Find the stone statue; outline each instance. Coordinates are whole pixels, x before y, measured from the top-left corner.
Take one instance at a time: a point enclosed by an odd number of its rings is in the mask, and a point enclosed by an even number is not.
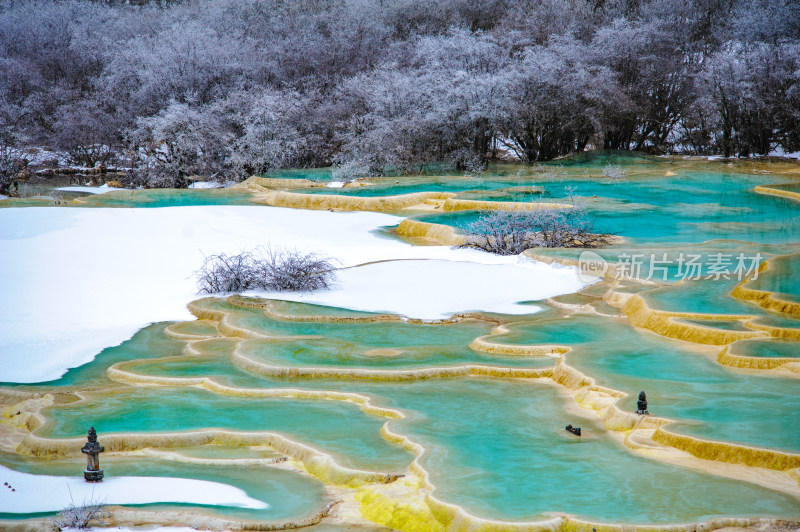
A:
[[[574,427],[570,424],[564,428],[568,431],[578,436],[581,436],[581,428],[579,427]]]
[[[104,474],[103,470],[99,466],[99,453],[104,452],[104,447],[100,446],[97,440],[97,435],[94,427],[90,427],[88,434],[88,441],[80,451],[87,455],[87,467],[84,473],[85,480],[89,482],[98,482],[102,481]]]
[[[636,413],[641,415],[648,414],[647,405],[646,395],[644,391],[641,391],[639,394],[637,404],[637,409]]]

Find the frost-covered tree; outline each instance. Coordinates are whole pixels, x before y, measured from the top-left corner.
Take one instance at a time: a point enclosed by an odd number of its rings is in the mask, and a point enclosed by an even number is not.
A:
[[[500,105],[504,113],[504,134],[514,142],[509,144],[522,161],[532,162],[552,159],[559,156],[583,150],[598,127],[601,104],[606,104],[614,97],[612,76],[606,67],[593,65],[587,61],[585,51],[578,41],[568,37],[563,39],[556,39],[547,46],[534,46],[528,49],[505,75]]]
[[[293,124],[297,121],[297,102],[300,96],[295,93],[284,93],[277,91],[266,91],[249,103],[249,109],[242,117],[240,125],[243,134],[234,142],[230,162],[236,171],[241,175],[263,174],[273,169],[287,167],[296,164],[305,149],[306,140]]]
[[[189,184],[191,176],[196,175],[216,177],[226,172],[229,155],[229,135],[221,123],[219,116],[202,108],[194,108],[182,103],[174,102],[156,116],[139,119],[137,128],[131,136],[136,155],[134,175],[144,186],[184,188]]]
[[[664,153],[680,149],[738,155],[767,153],[778,145],[788,152],[800,149],[798,54],[800,47],[800,4],[789,0],[466,0],[376,2],[371,0],[8,0],[0,3],[0,103],[21,110],[15,136],[19,142],[71,151],[80,164],[91,165],[131,147],[132,138],[152,157],[136,160],[163,184],[183,184],[180,175],[243,174],[284,166],[337,165],[362,172],[419,171],[430,163],[445,163],[467,171],[478,171],[503,141],[525,161],[548,159],[589,147]],[[155,148],[155,129],[180,137]],[[183,127],[166,127],[180,122],[177,104],[192,117]]]

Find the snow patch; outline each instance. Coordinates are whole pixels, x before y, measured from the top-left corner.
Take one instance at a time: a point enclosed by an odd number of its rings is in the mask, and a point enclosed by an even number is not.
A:
[[[89,363],[102,349],[121,343],[152,322],[194,319],[185,306],[197,298],[195,272],[208,254],[237,253],[264,245],[311,251],[332,257],[344,268],[378,261],[412,259],[417,261],[363,267],[339,272],[340,287],[305,299],[335,306],[429,317],[478,309],[493,312],[530,312],[535,309],[516,305],[519,301],[540,299],[582,289],[573,268],[560,268],[468,249],[453,249],[442,246],[416,246],[381,235],[379,228],[398,225],[402,218],[381,213],[312,211],[256,206],[194,206],[151,209],[32,207],[0,209],[0,278],[7,280],[0,294],[0,381],[28,383],[57,379],[70,368]],[[506,265],[506,269],[479,266]],[[280,298],[294,297],[281,292]]]
[[[284,300],[318,304],[364,311],[398,313],[418,319],[439,319],[459,312],[482,311],[507,314],[528,314],[538,312],[541,307],[518,303],[522,301],[535,301],[579,290],[584,286],[571,268],[559,268],[520,258],[518,263],[484,264],[443,260],[401,260],[369,264],[337,271],[338,284],[333,289],[311,293],[253,292],[254,295]]]
[[[341,181],[331,181],[326,184],[327,189],[328,188],[340,188],[344,187],[345,182]]]
[[[15,471],[0,465],[0,477],[16,490],[4,489],[0,492],[0,513],[13,513],[20,514],[61,511],[72,504],[79,506],[92,503],[111,504],[185,503],[258,509],[270,508],[267,503],[250,497],[241,489],[225,484],[201,480],[165,477],[114,477],[105,479],[100,483],[88,483],[80,476],[73,477],[38,475]]]
[[[777,146],[767,154],[770,156],[787,158],[792,159],[800,159],[800,151],[792,152],[789,153],[785,152],[781,146]]]
[[[117,532],[148,532],[152,531],[167,532],[197,532],[197,528],[185,527],[163,527],[151,525],[142,527],[130,528],[115,527],[113,528],[90,528],[86,529],[66,528],[62,528],[62,532],[108,532],[112,531]]]
[[[189,185],[188,188],[193,189],[209,189],[222,188],[224,184],[214,181],[198,181]]]
[[[127,190],[129,189],[122,188],[112,187],[106,184],[99,186],[95,187],[91,186],[72,186],[60,187],[56,190],[68,192],[80,192],[92,194],[101,194],[113,191],[122,190]]]

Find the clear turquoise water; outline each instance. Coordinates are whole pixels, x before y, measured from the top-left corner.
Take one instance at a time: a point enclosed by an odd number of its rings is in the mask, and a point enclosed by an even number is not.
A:
[[[99,433],[150,432],[170,432],[217,428],[239,431],[264,431],[279,432],[293,439],[310,443],[320,449],[336,456],[340,463],[347,466],[387,472],[402,471],[411,460],[410,455],[402,449],[385,441],[378,433],[385,419],[365,414],[352,404],[320,400],[245,398],[223,396],[192,388],[137,388],[105,393],[88,404],[62,406],[49,408],[46,413],[50,422],[38,432],[42,435],[56,438],[77,437],[85,435],[88,418]]]
[[[584,373],[595,378],[599,384],[627,392],[629,396],[619,402],[620,407],[635,411],[637,393],[643,389],[647,394],[650,412],[656,415],[689,422],[675,431],[707,438],[764,447],[800,452],[800,419],[786,414],[800,409],[800,385],[796,379],[733,371],[716,363],[714,357],[695,352],[687,344],[663,338],[634,328],[624,322],[609,323],[601,318],[587,316],[564,321],[560,327],[556,321],[541,327],[515,328],[515,341],[531,338],[533,344],[559,340],[575,347],[567,356],[567,362]]]
[[[759,274],[758,278],[749,283],[747,287],[777,293],[778,297],[789,301],[800,302],[800,253],[773,258],[770,262],[770,268],[766,271]],[[798,218],[798,224],[800,224],[800,215]]]
[[[287,367],[329,367],[391,369],[414,369],[438,367],[447,367],[468,364],[520,367],[542,367],[552,365],[553,359],[542,357],[525,357],[482,354],[471,350],[465,345],[423,345],[400,349],[398,355],[372,354],[362,345],[326,338],[325,339],[297,341],[285,343],[252,341],[242,346],[239,352],[247,357],[270,364]]]
[[[755,340],[740,341],[731,347],[731,352],[737,355],[768,358],[800,358],[800,341],[784,339],[753,339]]]
[[[145,208],[214,205],[256,205],[250,200],[251,196],[247,193],[236,189],[211,189],[207,190],[191,189],[144,189],[129,191],[116,191],[90,196],[82,199],[82,203],[77,206],[90,207],[136,207]]]
[[[792,515],[797,513],[797,503],[793,498],[748,485],[665,465],[630,454],[610,439],[599,425],[563,412],[563,401],[554,386],[533,386],[519,382],[476,379],[467,381],[425,382],[411,384],[398,391],[384,391],[394,402],[418,414],[410,421],[397,424],[430,449],[422,462],[430,471],[439,496],[447,501],[462,505],[481,516],[494,518],[531,519],[551,510],[609,522],[676,522],[694,516],[763,514]],[[577,439],[563,429],[567,423],[583,427],[583,436]]]

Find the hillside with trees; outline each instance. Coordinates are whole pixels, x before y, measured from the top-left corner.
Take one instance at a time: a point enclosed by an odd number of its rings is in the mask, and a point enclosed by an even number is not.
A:
[[[19,170],[15,155],[31,145],[70,153],[73,165],[116,165],[127,168],[130,185],[180,187],[194,174],[230,180],[279,168],[334,166],[344,176],[419,171],[425,164],[442,163],[464,170],[480,170],[490,158],[509,154],[524,162],[544,161],[588,148],[735,156],[800,151],[800,4],[791,0],[301,0],[195,0],[175,1],[7,0],[0,5],[0,141],[4,169]]]

